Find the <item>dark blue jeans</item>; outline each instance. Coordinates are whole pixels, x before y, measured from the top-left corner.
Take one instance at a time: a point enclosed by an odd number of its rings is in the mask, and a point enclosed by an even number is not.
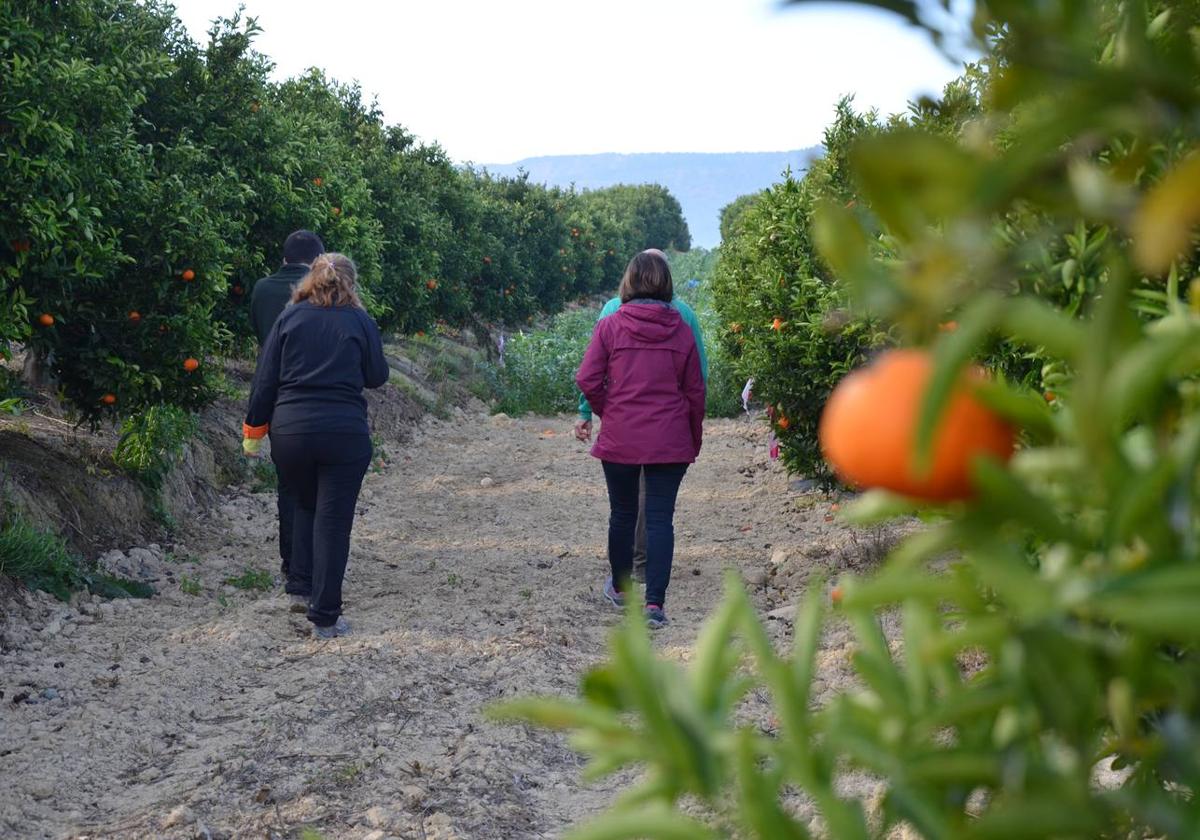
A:
[[[343,581],[349,553],[350,536],[357,499],[372,453],[371,441],[368,435],[271,434],[271,455],[278,469],[284,496],[292,498],[294,523],[286,589],[287,593],[308,596],[310,600],[308,619],[318,626],[331,626],[341,614]]]
[[[635,531],[638,518],[639,478],[644,474],[645,488],[646,566],[646,603],[663,606],[670,578],[674,547],[673,517],[678,489],[688,468],[687,463],[631,465],[602,461],[610,502],[608,550],[613,579],[620,590],[625,591],[632,570]]]

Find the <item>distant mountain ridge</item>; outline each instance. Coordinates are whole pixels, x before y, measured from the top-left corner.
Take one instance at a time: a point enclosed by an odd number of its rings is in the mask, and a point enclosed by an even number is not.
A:
[[[780,180],[783,172],[789,167],[796,173],[805,171],[811,160],[821,154],[820,146],[780,152],[595,154],[533,157],[509,164],[488,164],[483,168],[496,175],[513,176],[522,170],[529,173],[531,181],[561,187],[575,186],[581,189],[596,189],[619,184],[657,183],[666,187],[679,200],[690,229],[693,246],[711,248],[720,243],[719,210],[741,195],[763,189]]]

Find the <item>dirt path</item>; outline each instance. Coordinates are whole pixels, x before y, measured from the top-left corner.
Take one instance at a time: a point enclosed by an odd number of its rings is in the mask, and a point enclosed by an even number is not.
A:
[[[586,788],[579,783],[580,760],[556,734],[484,721],[481,707],[516,693],[572,693],[582,672],[602,658],[606,636],[619,617],[599,599],[607,506],[599,466],[570,436],[568,419],[511,419],[473,414],[452,422],[428,421],[406,447],[387,447],[388,463],[364,487],[345,593],[354,635],[325,644],[312,641],[304,617],[287,614],[279,591],[253,594],[222,583],[247,568],[276,568],[272,494],[235,492],[170,553],[131,550],[124,561],[149,567],[161,594],[148,601],[102,602],[86,597],[74,608],[29,597],[0,633],[0,837],[295,837],[308,825],[330,838],[550,838],[613,800],[621,780]],[[683,483],[676,522],[678,549],[668,608],[672,623],[655,637],[665,654],[687,659],[701,622],[719,598],[723,568],[743,569],[764,611],[789,602],[813,568],[844,566],[862,552],[829,517],[825,497],[791,492],[781,466],[767,463],[762,427],[743,420],[708,422],[704,453]],[[836,634],[825,643],[835,673],[845,639]],[[782,640],[791,627],[772,621]]]

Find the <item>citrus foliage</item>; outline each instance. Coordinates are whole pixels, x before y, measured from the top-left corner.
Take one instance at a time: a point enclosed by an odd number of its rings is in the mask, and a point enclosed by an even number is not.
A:
[[[417,331],[438,321],[522,323],[575,297],[615,286],[624,263],[639,248],[671,242],[687,248],[688,235],[677,202],[662,187],[636,186],[579,194],[458,168],[438,146],[420,144],[400,126],[389,126],[357,87],[338,84],[317,71],[280,83],[270,81],[271,62],[252,49],[257,26],[238,17],[214,23],[207,45],[191,41],[166,2],[83,0],[69,4],[9,3],[0,9],[0,354],[25,342],[41,370],[85,419],[96,420],[165,404],[193,410],[212,399],[218,384],[211,355],[247,348],[247,306],[254,282],[276,269],[283,240],[295,228],[318,231],[329,248],[351,254],[358,264],[364,299],[385,330]]]
[[[855,138],[879,129],[873,117],[857,115],[845,101],[825,135],[826,152],[800,180],[787,174],[782,182],[755,196],[738,215],[734,236],[722,243],[714,284],[714,304],[725,325],[719,339],[744,379],[754,377],[754,398],[768,404],[786,466],[811,474],[826,474],[817,445],[817,425],[822,405],[838,379],[861,362],[870,348],[883,340],[868,320],[848,314],[849,292],[845,285],[836,281],[816,251],[810,221],[818,203],[828,197],[845,202],[851,200],[846,169],[848,151]]]
[[[896,343],[930,346],[935,362],[908,452],[921,461],[938,447],[944,407],[973,358],[1020,362],[1022,352],[1054,372],[1058,388],[1048,402],[1035,378],[1000,378],[976,388],[976,397],[1020,428],[1024,444],[1008,464],[980,459],[973,464],[974,500],[923,511],[931,524],[895,550],[880,573],[842,580],[831,601],[858,635],[853,662],[861,685],[815,710],[809,701],[827,596],[811,585],[797,613],[794,650],[775,652],[738,585],[706,626],[687,672],[657,657],[633,620],[613,640],[613,662],[587,675],[583,699],[517,703],[507,713],[573,731],[597,775],[637,762],[649,768],[644,782],[579,837],[675,837],[717,834],[679,810],[684,795],[703,801],[721,833],[747,837],[884,837],[901,824],[928,838],[1195,837],[1200,831],[1200,659],[1200,509],[1200,283],[1195,282],[1193,225],[1200,216],[1200,50],[1195,39],[1200,8],[1189,2],[977,2],[974,35],[987,56],[979,71],[981,112],[956,132],[926,131],[906,119],[854,142],[848,160],[860,201],[825,200],[801,223],[819,245],[819,259],[866,317],[881,319]],[[779,725],[777,738],[734,723],[736,701],[755,685],[770,691]],[[877,818],[838,793],[838,774],[861,770],[885,783]],[[857,502],[851,518],[865,523],[916,509],[915,501],[877,491]],[[800,790],[819,814],[813,825],[782,804],[787,790]],[[880,627],[882,611],[897,614],[902,633],[890,641]],[[920,16],[918,4],[878,4]]]

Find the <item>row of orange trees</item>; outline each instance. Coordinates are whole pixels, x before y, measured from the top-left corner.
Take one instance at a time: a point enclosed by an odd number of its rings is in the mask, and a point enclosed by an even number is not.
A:
[[[662,188],[648,185],[576,194],[455,166],[439,147],[420,142],[400,126],[388,125],[356,87],[337,84],[318,71],[281,83],[270,81],[271,62],[252,48],[256,25],[237,19],[216,22],[205,45],[189,39],[168,3],[101,0],[51,4],[20,0],[0,7],[0,337],[0,354],[24,343],[82,416],[92,420],[162,402],[192,409],[210,400],[216,383],[206,359],[246,346],[247,305],[254,281],[277,267],[282,240],[294,229],[309,228],[358,262],[367,304],[386,331],[418,331],[438,321],[522,323],[539,311],[555,311],[571,298],[614,286],[625,261],[640,247],[688,246],[679,203]]]
[[[825,421],[826,454],[871,490],[846,508],[849,518],[862,524],[920,512],[925,526],[915,530],[869,576],[844,576],[833,589],[812,581],[798,604],[790,648],[774,644],[737,579],[702,631],[686,666],[656,653],[636,615],[615,635],[611,659],[585,676],[580,699],[549,698],[509,704],[503,714],[570,730],[594,777],[639,764],[638,784],[575,838],[972,838],[1190,838],[1200,836],[1200,308],[1196,229],[1200,212],[1200,5],[1190,0],[976,0],[970,44],[984,59],[941,97],[891,121],[839,111],[824,164],[767,192],[740,216],[720,266],[730,349],[741,352],[798,464],[816,462],[815,421],[839,372],[879,349],[872,368],[838,384]],[[928,489],[901,479],[952,441],[980,440],[981,434],[1001,458],[957,458],[967,482]],[[820,650],[830,621],[853,632],[854,683],[817,702],[816,682],[832,664]],[[873,0],[943,37],[924,17],[939,4]],[[862,778],[879,783],[870,803],[846,793]],[[755,717],[744,701],[766,696],[773,708]]]

